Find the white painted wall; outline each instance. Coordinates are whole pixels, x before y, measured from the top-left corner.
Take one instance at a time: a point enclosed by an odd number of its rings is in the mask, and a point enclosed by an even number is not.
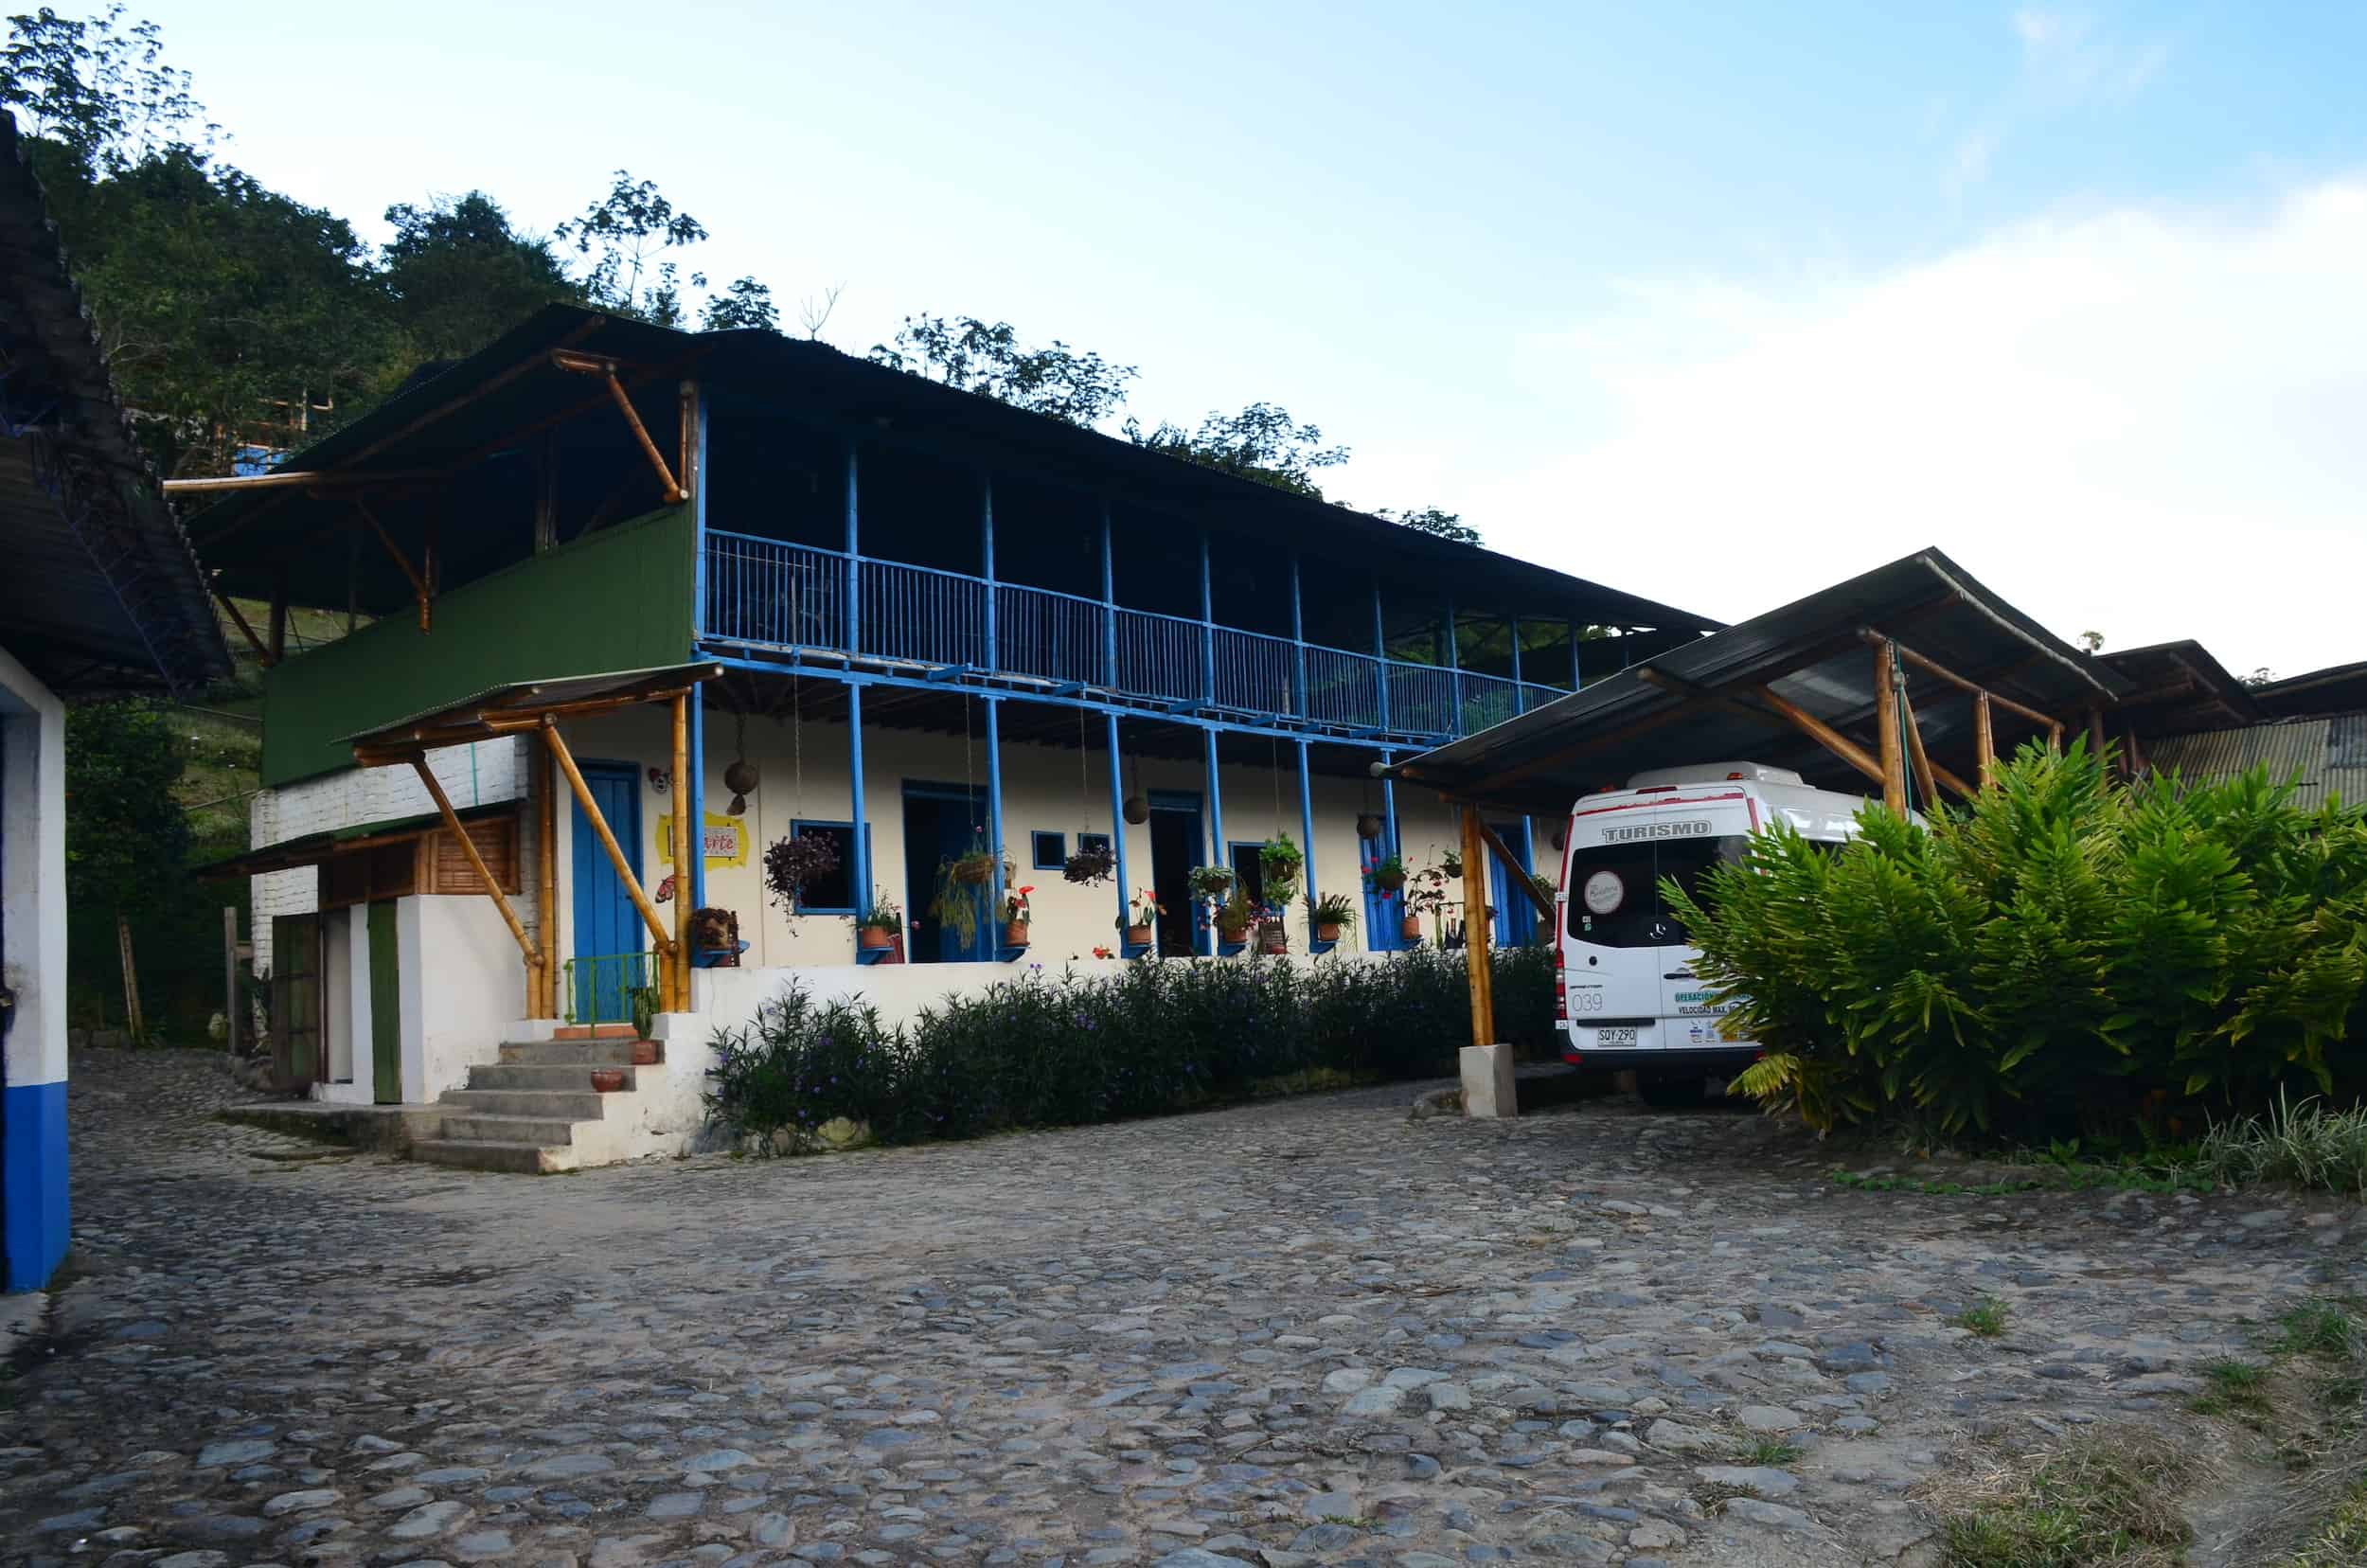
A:
[[[11,655],[0,650],[0,980],[17,994],[6,1046],[6,1082],[12,1088],[64,1081],[67,1076],[64,806],[64,711],[59,700]]]
[[[525,970],[519,950],[489,898],[449,896],[415,896],[397,900],[403,1057],[402,1097],[406,1102],[435,1101],[444,1090],[463,1087],[471,1064],[496,1062],[500,1042],[521,1036],[516,1025],[526,1016]]]
[[[313,1086],[312,1098],[334,1103],[370,1104],[374,1099],[373,1022],[366,908],[355,907],[328,913],[323,921],[325,953],[323,1015],[329,1037],[329,1080]]]

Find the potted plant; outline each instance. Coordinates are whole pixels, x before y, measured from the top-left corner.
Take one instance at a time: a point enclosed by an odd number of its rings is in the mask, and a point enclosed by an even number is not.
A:
[[[1344,929],[1354,925],[1357,918],[1353,903],[1345,895],[1334,892],[1316,899],[1311,897],[1306,901],[1315,940],[1335,943]]]
[[[890,900],[876,900],[854,918],[859,947],[867,950],[890,948],[904,925],[901,908]]]
[[[1023,948],[1029,944],[1031,917],[1029,898],[1034,889],[1032,885],[1013,888],[1005,900],[1002,913],[1003,926],[1003,945],[1012,948]]]
[[[738,967],[743,947],[739,935],[739,924],[735,911],[718,907],[695,909],[690,918],[690,931],[696,964],[700,967]]]
[[[1383,894],[1395,894],[1404,887],[1408,879],[1408,871],[1401,856],[1392,853],[1376,864],[1366,875],[1370,887]]]
[[[1165,911],[1152,889],[1140,889],[1130,903],[1127,913],[1119,921],[1124,933],[1124,939],[1128,944],[1148,945],[1151,942],[1154,922]]]
[[[1216,908],[1212,919],[1219,940],[1227,943],[1242,943],[1256,917],[1256,910],[1250,902],[1245,889],[1236,886],[1227,900]]]
[[[786,914],[795,915],[803,888],[839,869],[841,859],[834,840],[827,834],[810,833],[787,836],[768,847],[763,858],[765,882],[774,903]]]
[[[1285,909],[1295,894],[1304,861],[1304,854],[1286,833],[1280,833],[1261,846],[1259,853],[1261,877],[1268,903],[1277,911]]]
[[[940,863],[935,891],[927,912],[945,929],[954,934],[964,947],[974,947],[988,900],[988,884],[995,864],[993,857],[979,850]]]
[[[1422,940],[1421,917],[1426,914],[1441,915],[1449,902],[1450,882],[1442,868],[1433,866],[1412,874],[1405,889],[1403,898],[1404,909],[1400,926],[1401,939],[1417,944]]]
[[[1067,857],[1063,866],[1063,879],[1072,883],[1081,885],[1097,885],[1111,880],[1114,866],[1114,853],[1112,847],[1103,846],[1080,849]]]
[[[1189,884],[1196,899],[1220,905],[1229,898],[1237,881],[1236,873],[1230,867],[1219,865],[1204,865],[1193,869],[1189,876]]]
[[[1460,880],[1465,874],[1464,864],[1459,849],[1449,849],[1441,858],[1438,869],[1450,880]]]

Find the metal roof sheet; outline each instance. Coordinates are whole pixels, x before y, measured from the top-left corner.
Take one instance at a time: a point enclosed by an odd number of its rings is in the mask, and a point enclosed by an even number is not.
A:
[[[1862,633],[1876,630],[1992,691],[2071,721],[2091,704],[2111,705],[2130,686],[2106,665],[2066,644],[1985,587],[1936,548],[1929,548],[1657,656],[1519,718],[1403,762],[1397,775],[1454,796],[1514,809],[1559,811],[1577,794],[1622,784],[1628,775],[1652,767],[1739,757],[1788,767],[1830,787],[1862,791],[1866,783],[1822,746],[1782,721],[1749,713],[1735,700],[1760,683],[1856,739],[1872,716],[1874,654]],[[1910,668],[1907,688],[1929,752],[1962,775],[1972,773],[1970,704],[1955,687]],[[2001,754],[2038,728],[2000,707],[1992,713]],[[1656,673],[1721,700],[1700,701],[1655,681]]]
[[[2354,804],[2367,800],[2367,712],[2334,717],[2280,721],[2246,727],[2203,731],[2158,739],[2145,744],[2145,760],[2156,772],[2198,782],[2223,780],[2264,766],[2272,781],[2293,783],[2295,804],[2313,809],[2332,798]]]
[[[498,684],[460,700],[338,738],[340,743],[401,743],[411,731],[438,729],[487,714],[518,713],[584,702],[642,687],[694,685],[719,676],[724,667],[705,660],[680,665]]]

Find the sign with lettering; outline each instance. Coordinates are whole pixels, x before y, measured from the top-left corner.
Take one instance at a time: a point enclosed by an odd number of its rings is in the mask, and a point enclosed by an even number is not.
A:
[[[744,866],[748,864],[749,845],[746,825],[742,819],[707,811],[704,815],[703,838],[705,864],[709,868]],[[672,822],[670,813],[661,813],[656,820],[656,858],[660,864],[672,864]]]

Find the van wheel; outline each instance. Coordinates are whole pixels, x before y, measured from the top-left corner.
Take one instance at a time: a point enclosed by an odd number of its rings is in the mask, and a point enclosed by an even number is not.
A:
[[[1643,1079],[1639,1083],[1639,1095],[1646,1104],[1656,1109],[1679,1110],[1700,1108],[1707,1099],[1707,1078],[1701,1075],[1682,1078]]]

